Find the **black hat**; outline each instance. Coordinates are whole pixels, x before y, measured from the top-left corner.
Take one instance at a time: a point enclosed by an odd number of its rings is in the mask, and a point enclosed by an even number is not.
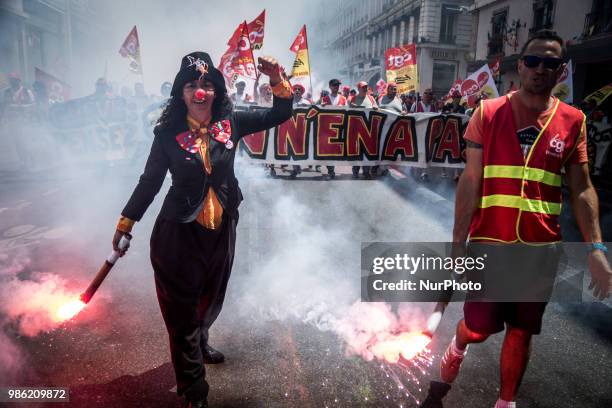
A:
[[[331,79],[329,82],[329,86],[338,85],[342,84],[340,83],[342,82],[338,79]]]
[[[219,70],[215,68],[208,53],[197,51],[198,52],[193,52],[182,58],[180,69],[176,76],[172,87],[171,96],[178,96],[182,95],[182,89],[185,83],[195,80],[198,80],[202,75],[204,79],[211,81],[217,89],[221,90],[226,92],[225,82],[222,74]]]

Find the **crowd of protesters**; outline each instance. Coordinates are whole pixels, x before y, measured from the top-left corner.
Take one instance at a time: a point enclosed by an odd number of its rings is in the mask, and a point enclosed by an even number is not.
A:
[[[471,116],[473,109],[469,107],[457,90],[448,95],[435,95],[429,87],[420,93],[414,92],[399,93],[397,83],[390,82],[379,88],[374,89],[364,81],[360,81],[352,87],[342,83],[340,79],[334,78],[327,82],[327,89],[323,89],[316,98],[306,91],[305,87],[297,83],[293,85],[294,99],[294,107],[323,106],[342,106],[356,108],[385,110],[400,115],[415,113],[463,114]],[[30,90],[25,86],[19,74],[12,72],[9,76],[9,87],[3,91],[0,103],[0,121],[5,135],[11,135],[10,139],[16,142],[11,144],[18,161],[18,168],[26,169],[31,166],[33,153],[31,148],[20,135],[25,132],[32,131],[33,127],[43,128],[49,124],[49,106],[63,102],[50,94],[44,81],[35,81]],[[110,83],[104,77],[96,80],[94,93],[86,98],[116,98],[125,100],[126,120],[139,124],[135,128],[139,139],[151,132],[164,104],[168,100],[171,84],[167,81],[160,86],[160,95],[146,95],[142,83],[136,83],[133,88]],[[247,90],[247,83],[243,80],[239,80],[234,84],[235,92],[231,94],[232,101],[237,105],[249,105],[272,106],[272,91],[268,83],[260,83],[256,80],[252,95]],[[585,101],[574,105],[584,111],[589,122],[604,128],[609,127],[608,116],[605,110],[610,108],[610,100],[603,106],[599,106],[593,101]],[[384,166],[352,166],[352,178],[362,177],[369,179],[388,173]],[[321,172],[321,166],[309,166],[309,170],[319,172],[330,180],[336,177],[335,166],[326,166],[326,173]],[[296,178],[302,171],[301,165],[281,165],[281,170],[288,170],[290,178]],[[412,169],[413,175],[418,176],[423,180],[428,180],[431,169]],[[274,165],[267,165],[270,176],[276,176],[276,169]],[[442,177],[447,177],[446,169],[435,172]],[[487,98],[484,93],[478,98]],[[459,173],[455,171],[455,180]]]
[[[96,131],[104,139],[103,132],[116,131],[118,121],[127,125],[123,127],[122,143],[150,137],[153,127],[160,113],[160,108],[169,96],[171,86],[169,82],[163,83],[160,89],[160,95],[146,95],[143,83],[135,83],[133,88],[110,83],[104,78],[98,78],[93,86],[93,93],[84,97],[71,99],[65,103],[61,94],[54,89],[50,89],[46,82],[38,80],[33,82],[31,88],[27,87],[18,73],[10,73],[8,77],[8,88],[2,90],[0,97],[0,138],[2,154],[2,170],[12,170],[26,172],[41,170],[60,160],[66,153],[64,148],[78,149],[70,144],[68,133],[78,131],[79,127],[97,127]],[[85,112],[86,109],[69,111],[62,109],[68,105],[84,107],[92,104],[97,106]],[[90,148],[105,146],[109,143],[89,142]],[[27,134],[36,134],[37,143],[32,143]],[[111,104],[116,104],[112,113],[106,117]],[[50,156],[42,150],[54,150],[55,154]],[[58,111],[66,112],[65,118],[58,117]],[[83,135],[80,139],[86,140],[87,136]],[[102,155],[103,160],[108,160],[107,156]],[[39,159],[46,156],[44,161]]]

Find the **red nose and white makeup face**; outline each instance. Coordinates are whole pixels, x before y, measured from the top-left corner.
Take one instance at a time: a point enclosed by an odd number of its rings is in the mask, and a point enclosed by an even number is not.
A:
[[[205,112],[211,110],[215,95],[215,91],[212,82],[204,80],[206,81],[192,81],[185,84],[183,88],[183,98],[190,114],[198,112]]]

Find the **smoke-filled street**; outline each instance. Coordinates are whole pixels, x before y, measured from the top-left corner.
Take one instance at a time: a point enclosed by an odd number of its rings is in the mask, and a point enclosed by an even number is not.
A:
[[[0,407],[199,408],[466,408],[612,408],[612,69],[612,2],[599,0],[234,0],[227,2],[192,0],[0,0]]]
[[[373,333],[397,328],[420,329],[433,305],[359,303],[360,242],[375,241],[447,240],[452,226],[454,183],[448,179],[435,183],[419,183],[410,174],[391,170],[390,176],[376,180],[351,180],[349,167],[337,169],[338,177],[327,182],[318,173],[305,171],[295,180],[267,178],[262,167],[240,163],[237,173],[246,200],[240,210],[235,262],[223,311],[211,331],[210,344],[225,353],[226,363],[206,366],[211,407],[415,407],[426,395],[430,380],[438,380],[438,364],[461,312],[461,303],[451,304],[430,346],[431,351],[404,366],[368,359],[366,343]],[[139,166],[91,167],[79,174],[55,172],[38,173],[35,177],[3,174],[0,208],[1,261],[5,282],[1,289],[2,313],[9,320],[7,335],[1,339],[3,371],[12,377],[6,385],[69,387],[71,407],[179,406],[164,325],[157,302],[148,251],[148,238],[161,202],[159,195],[146,216],[133,230],[134,238],[126,256],[119,261],[90,304],[74,319],[55,328],[44,313],[45,305],[63,291],[80,294],[110,250],[113,222],[141,172]],[[530,369],[526,373],[518,402],[523,406],[538,407],[572,406],[601,407],[612,401],[608,380],[612,374],[609,360],[612,355],[611,308],[601,303],[584,303],[577,306],[550,304],[546,312],[542,334],[534,340]],[[445,407],[490,407],[495,400],[499,373],[498,355],[502,337],[499,333],[482,345],[472,345],[460,375],[445,399]],[[536,402],[543,393],[548,396],[546,404]]]

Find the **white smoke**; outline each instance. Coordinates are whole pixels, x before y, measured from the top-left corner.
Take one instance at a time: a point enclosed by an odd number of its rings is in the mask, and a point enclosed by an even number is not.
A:
[[[344,197],[337,196],[320,209],[316,209],[316,202],[305,204],[295,195],[284,190],[281,185],[273,186],[267,184],[266,195],[274,198],[274,204],[268,207],[266,202],[249,202],[249,216],[256,216],[256,229],[265,228],[267,239],[262,253],[237,254],[263,260],[260,264],[254,261],[249,274],[232,283],[237,289],[237,296],[241,313],[255,321],[270,320],[303,322],[312,325],[320,330],[333,332],[343,341],[347,354],[356,354],[370,361],[374,356],[371,350],[373,344],[402,332],[423,330],[426,317],[419,305],[409,304],[363,303],[360,299],[360,241],[372,238],[352,229],[363,224],[363,219],[356,215],[344,213],[345,220],[336,220],[332,227],[321,218],[318,210],[325,211],[346,207],[346,202],[341,203]],[[373,202],[381,198],[364,198]]]

